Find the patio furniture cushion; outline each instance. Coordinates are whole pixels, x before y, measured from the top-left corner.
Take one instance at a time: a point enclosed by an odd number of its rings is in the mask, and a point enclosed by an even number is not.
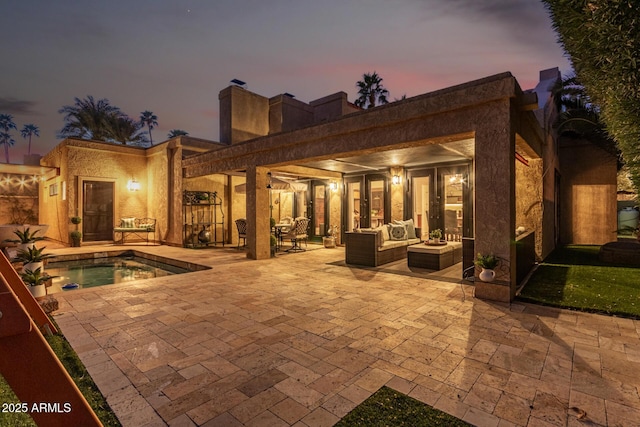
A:
[[[134,228],[135,226],[135,217],[131,217],[127,218],[121,218],[121,223],[120,227],[123,228]]]
[[[406,227],[404,225],[396,224],[390,224],[390,229],[389,233],[390,235],[390,240],[397,240],[395,241],[403,240],[407,240],[408,235]],[[415,232],[414,230],[414,234],[415,236]]]
[[[407,230],[407,238],[409,239],[413,239],[417,238],[415,227],[413,220],[414,219],[410,219],[402,221],[398,220],[394,220],[394,224],[404,225]]]

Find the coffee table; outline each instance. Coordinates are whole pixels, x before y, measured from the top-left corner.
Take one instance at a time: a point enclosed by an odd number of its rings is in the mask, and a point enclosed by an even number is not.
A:
[[[441,270],[462,261],[462,242],[447,242],[447,245],[429,245],[422,243],[412,245],[407,248],[407,258],[408,266],[428,269],[433,270]]]

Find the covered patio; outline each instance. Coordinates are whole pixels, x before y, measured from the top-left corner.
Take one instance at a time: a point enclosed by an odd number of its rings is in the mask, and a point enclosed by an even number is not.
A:
[[[507,302],[514,297],[518,281],[516,275],[516,228],[525,224],[527,229],[536,232],[536,252],[538,257],[544,257],[554,246],[552,223],[553,209],[548,210],[543,222],[543,205],[548,201],[553,204],[553,179],[543,176],[543,167],[553,163],[545,155],[553,156],[549,149],[543,150],[546,141],[533,110],[538,107],[536,93],[524,93],[510,72],[493,76],[364,111],[352,113],[312,126],[271,134],[263,129],[252,129],[245,116],[233,121],[234,99],[246,108],[246,97],[258,96],[238,87],[229,87],[220,93],[230,106],[229,132],[232,136],[239,133],[259,136],[235,141],[230,137],[231,145],[184,159],[182,163],[184,181],[191,182],[209,176],[242,176],[246,197],[238,201],[231,195],[231,217],[247,217],[247,257],[254,259],[270,258],[269,237],[273,204],[268,185],[271,175],[280,174],[304,180],[336,181],[342,190],[352,174],[377,173],[385,180],[397,175],[400,184],[388,192],[391,201],[384,218],[403,221],[411,216],[407,193],[411,171],[418,168],[464,167],[469,188],[463,236],[475,239],[473,253],[494,254],[502,260],[496,279],[491,283],[477,283],[476,293],[478,297]],[[339,194],[332,208],[330,223],[344,233],[349,227],[346,212],[350,210]],[[529,170],[519,171],[517,158],[527,163]]]

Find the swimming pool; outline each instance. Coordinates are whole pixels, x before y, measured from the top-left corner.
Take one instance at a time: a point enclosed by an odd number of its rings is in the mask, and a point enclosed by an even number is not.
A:
[[[52,285],[48,290],[49,293],[121,283],[129,281],[162,277],[177,274],[182,274],[206,268],[198,265],[202,268],[191,268],[187,265],[178,266],[152,259],[148,259],[130,252],[125,252],[113,257],[110,253],[99,254],[105,256],[95,256],[88,258],[66,260],[62,259],[53,259],[47,264],[46,269],[47,274],[58,277],[54,278]]]

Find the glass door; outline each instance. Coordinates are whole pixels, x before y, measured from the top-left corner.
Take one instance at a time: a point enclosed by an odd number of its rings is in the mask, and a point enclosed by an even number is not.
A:
[[[357,180],[345,180],[346,190],[346,217],[345,221],[346,227],[345,226],[346,231],[352,231],[358,228],[360,228],[362,207],[361,204],[362,199],[361,195],[362,189],[362,180],[358,178]]]
[[[82,224],[84,241],[98,241],[113,240],[113,206],[114,182],[94,181],[83,181],[83,219]]]
[[[430,229],[431,229],[431,222],[434,222],[434,228],[437,228],[437,221],[439,218],[437,211],[437,207],[433,188],[434,184],[434,179],[433,170],[428,170],[423,173],[415,175],[411,177],[411,185],[412,211],[412,216],[415,226],[420,228],[422,235],[418,237],[424,240],[428,239]]]
[[[472,223],[472,190],[469,180],[468,165],[452,167],[437,167],[412,171],[408,173],[410,185],[410,190],[407,195],[410,199],[407,204],[412,210],[411,215],[417,227],[421,228],[422,239],[428,239],[430,230],[441,229],[444,239],[451,241],[461,241],[463,237],[473,237]]]
[[[311,195],[312,195],[310,203],[311,207],[311,211],[310,226],[308,231],[310,240],[321,241],[322,237],[326,236],[328,220],[329,206],[328,199],[329,201],[328,193],[329,187],[326,183],[318,181],[313,181],[311,187]]]
[[[365,200],[366,208],[366,217],[362,218],[362,227],[368,227],[375,228],[386,223],[390,222],[390,200],[388,196],[388,178],[383,175],[369,175],[365,177],[365,183],[367,190],[367,195]]]
[[[464,175],[455,171],[445,171],[441,174],[442,194],[442,205],[444,209],[444,213],[442,225],[443,237],[448,241],[461,241],[463,232],[463,199],[464,201],[463,187],[465,180]]]

